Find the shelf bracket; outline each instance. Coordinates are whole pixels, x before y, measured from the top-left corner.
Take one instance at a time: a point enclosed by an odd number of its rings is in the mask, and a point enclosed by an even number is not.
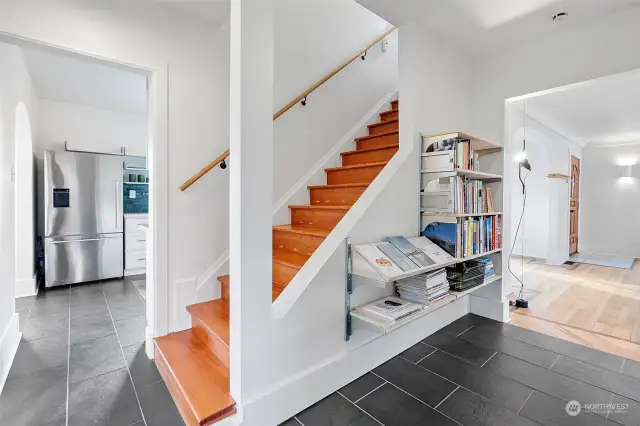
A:
[[[345,240],[346,250],[345,285],[345,316],[346,320],[345,327],[345,341],[349,341],[352,333],[351,303],[351,297],[353,290],[352,274],[353,262],[352,242],[350,237],[346,237]]]

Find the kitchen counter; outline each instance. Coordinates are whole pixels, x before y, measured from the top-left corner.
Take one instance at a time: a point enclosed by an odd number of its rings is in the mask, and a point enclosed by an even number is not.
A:
[[[124,213],[124,217],[127,218],[148,218],[148,213]]]

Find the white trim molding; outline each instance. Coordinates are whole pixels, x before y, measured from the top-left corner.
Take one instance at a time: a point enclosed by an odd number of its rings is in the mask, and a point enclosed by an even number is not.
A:
[[[15,297],[18,298],[23,297],[32,296],[36,295],[37,291],[37,278],[35,274],[32,278],[20,279],[16,278],[15,289]]]
[[[15,312],[8,325],[4,331],[0,340],[0,394],[1,394],[17,351],[22,335],[22,334],[19,330],[19,315]]]

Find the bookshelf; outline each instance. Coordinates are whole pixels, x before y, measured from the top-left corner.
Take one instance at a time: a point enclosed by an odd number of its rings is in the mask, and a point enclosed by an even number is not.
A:
[[[499,281],[502,277],[499,275],[495,275],[483,283],[473,288],[458,292],[450,291],[448,295],[443,298],[404,318],[393,323],[388,323],[357,309],[351,310],[351,317],[362,323],[368,328],[372,328],[384,335],[427,315],[447,305],[495,282]]]
[[[439,314],[431,318],[426,317],[446,306],[464,298],[469,298],[467,309],[472,313],[497,319],[503,318],[502,279],[500,273],[503,269],[502,254],[503,243],[498,237],[493,245],[494,232],[493,224],[499,224],[502,230],[503,210],[503,187],[504,153],[500,144],[463,132],[452,132],[439,134],[421,134],[420,173],[418,196],[420,201],[419,220],[419,236],[431,224],[438,222],[456,225],[471,221],[483,224],[483,232],[487,229],[484,225],[491,223],[491,233],[472,252],[461,250],[457,239],[451,256],[432,265],[405,271],[397,271],[391,275],[383,273],[361,254],[360,247],[352,244],[350,238],[346,239],[345,311],[346,323],[345,340],[349,340],[352,333],[352,323],[357,324],[359,330],[363,328],[374,331],[376,336],[384,335],[415,321],[422,325],[439,319]],[[491,258],[495,274],[477,286],[461,291],[451,291],[443,298],[424,306],[424,308],[392,323],[377,318],[351,304],[354,284],[377,287],[367,294],[383,294],[397,281],[414,276],[431,272],[463,262],[486,257]],[[465,198],[460,195],[475,193],[479,194],[474,198]],[[372,300],[358,297],[358,304]],[[435,143],[439,149],[428,149]],[[457,146],[463,140],[465,145]]]
[[[420,192],[420,231],[423,236],[435,232],[446,234],[457,233],[454,241],[456,257],[460,258],[472,255],[498,253],[501,246],[502,214],[501,209],[502,205],[503,157],[502,147],[498,144],[464,132],[453,132],[449,133],[422,135],[421,151]]]

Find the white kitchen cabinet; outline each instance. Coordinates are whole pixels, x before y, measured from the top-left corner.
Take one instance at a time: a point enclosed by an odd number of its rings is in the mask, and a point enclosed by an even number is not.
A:
[[[124,275],[127,276],[142,274],[146,274],[146,243],[147,235],[144,231],[140,229],[139,225],[148,225],[148,214],[125,214],[125,244]]]

